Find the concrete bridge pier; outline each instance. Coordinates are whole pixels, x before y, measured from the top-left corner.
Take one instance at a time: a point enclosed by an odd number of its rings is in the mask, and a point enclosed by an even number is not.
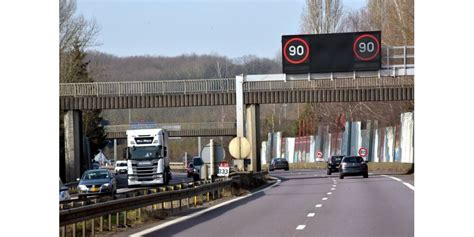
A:
[[[64,116],[64,120],[65,158],[65,182],[72,182],[80,177],[81,158],[82,144],[82,112],[79,110],[67,110]]]
[[[252,104],[250,105],[246,105],[246,115],[245,124],[246,129],[245,136],[248,140],[251,145],[251,149],[249,157],[251,163],[247,168],[248,171],[261,171],[260,146],[261,142],[260,133],[260,127],[259,108],[259,104]]]

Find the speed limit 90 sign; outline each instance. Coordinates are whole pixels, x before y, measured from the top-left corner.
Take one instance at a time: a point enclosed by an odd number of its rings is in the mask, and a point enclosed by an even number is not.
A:
[[[309,55],[309,51],[310,51],[308,43],[303,39],[301,38],[293,38],[289,40],[285,44],[284,48],[284,52],[283,50],[285,60],[293,64],[299,64],[304,62],[308,59]]]
[[[330,72],[345,72],[379,70],[381,67],[381,31],[372,31],[370,32],[336,33],[330,34],[294,35],[282,35],[282,63],[283,73],[307,73]]]
[[[374,35],[368,34],[364,34],[359,36],[354,40],[353,49],[353,51],[356,58],[363,61],[367,61],[372,60],[379,54],[380,50],[380,45],[379,41]]]

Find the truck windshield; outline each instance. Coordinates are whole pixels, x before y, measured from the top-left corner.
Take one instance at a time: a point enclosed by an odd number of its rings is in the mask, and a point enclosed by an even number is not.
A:
[[[156,147],[137,147],[129,148],[129,159],[137,160],[142,159],[157,159],[162,158],[161,152],[162,150],[162,146],[158,146]]]

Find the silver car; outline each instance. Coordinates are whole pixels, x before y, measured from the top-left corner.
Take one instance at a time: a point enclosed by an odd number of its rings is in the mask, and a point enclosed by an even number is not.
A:
[[[116,193],[117,189],[117,184],[115,176],[112,172],[107,169],[96,169],[92,170],[87,170],[83,175],[79,182],[77,190],[78,190],[78,194],[83,196],[88,195],[102,194],[107,193],[112,194]]]
[[[59,200],[61,201],[68,200],[70,199],[69,188],[63,184],[62,180],[60,178],[59,188],[60,186],[59,195]]]

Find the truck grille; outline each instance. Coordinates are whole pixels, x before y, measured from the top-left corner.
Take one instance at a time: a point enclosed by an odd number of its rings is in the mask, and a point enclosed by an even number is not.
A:
[[[157,165],[144,165],[132,164],[133,174],[136,174],[137,180],[140,181],[150,181],[154,179],[156,179]]]

